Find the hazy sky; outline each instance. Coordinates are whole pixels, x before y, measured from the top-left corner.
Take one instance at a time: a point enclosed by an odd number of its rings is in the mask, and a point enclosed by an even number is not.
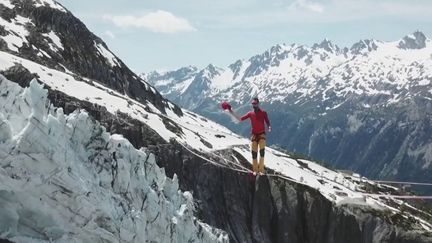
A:
[[[432,37],[432,0],[427,0],[120,0],[57,0],[83,21],[91,31],[103,38],[111,50],[136,72],[172,69],[189,65],[203,67],[211,63],[224,68],[238,59],[247,58],[260,53],[278,43],[294,43],[311,45],[326,38],[341,46],[349,46],[361,39],[372,38],[381,40],[394,41],[416,30],[422,30],[428,37]]]

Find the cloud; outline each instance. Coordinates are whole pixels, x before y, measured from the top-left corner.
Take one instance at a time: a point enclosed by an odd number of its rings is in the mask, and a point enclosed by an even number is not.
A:
[[[115,39],[116,37],[112,31],[108,30],[107,29],[104,33],[104,34],[112,39]]]
[[[176,16],[170,12],[161,10],[156,11],[137,16],[131,15],[105,15],[104,18],[112,22],[117,26],[127,28],[131,27],[136,28],[143,28],[158,33],[170,33],[168,34],[183,32],[191,32],[197,30],[190,24],[188,20],[180,17]]]
[[[291,4],[291,8],[301,9],[317,13],[321,13],[324,12],[324,6],[318,3],[309,1],[310,0],[297,0]]]

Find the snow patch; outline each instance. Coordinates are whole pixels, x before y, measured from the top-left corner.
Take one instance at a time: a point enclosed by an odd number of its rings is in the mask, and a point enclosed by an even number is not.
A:
[[[219,75],[217,75],[214,79],[211,84],[211,87],[219,90],[223,90],[230,87],[232,84],[232,82],[234,74],[231,69],[227,69]]]
[[[95,43],[95,47],[99,50],[99,52],[105,59],[109,61],[109,62],[112,67],[116,66],[120,66],[120,65],[116,57],[108,50],[101,44],[99,43]]]
[[[353,133],[357,132],[363,124],[363,122],[359,119],[357,118],[356,114],[352,115],[348,115],[348,118],[347,122],[348,126],[350,132]]]
[[[43,50],[39,49],[37,49],[38,51],[37,56],[44,57],[44,56],[50,58],[51,58],[51,56]]]
[[[11,0],[0,0],[0,4],[1,4],[10,9],[12,9],[16,6],[14,5],[9,1]]]
[[[50,7],[50,8],[58,10],[63,12],[67,12],[68,11],[64,8],[58,3],[53,0],[33,0],[35,6],[38,7]]]
[[[409,157],[410,156],[412,156],[415,158],[419,156],[423,155],[424,161],[423,161],[424,163],[422,167],[424,169],[429,169],[432,163],[432,143],[428,143],[414,150],[410,149],[408,152]]]
[[[60,49],[60,50],[64,50],[63,43],[62,45],[61,40],[58,36],[54,31],[50,31],[52,32],[41,34],[44,36],[50,39],[52,43],[49,43],[51,50],[56,51]]]
[[[28,43],[27,37],[29,34],[25,26],[28,24],[32,24],[31,20],[28,18],[23,17],[18,15],[13,20],[12,18],[10,22],[0,17],[0,25],[4,27],[5,31],[9,33],[5,36],[0,36],[6,43],[9,49],[15,52],[19,52],[19,48],[21,48],[22,47],[24,43]]]
[[[430,85],[431,81],[429,80],[424,79],[418,82],[419,87],[420,86],[425,86]]]

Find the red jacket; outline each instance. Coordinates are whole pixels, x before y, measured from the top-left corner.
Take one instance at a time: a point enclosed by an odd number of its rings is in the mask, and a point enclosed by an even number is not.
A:
[[[266,123],[269,128],[270,126],[270,122],[267,115],[266,111],[260,109],[256,112],[253,110],[241,117],[241,121],[243,121],[249,118],[250,118],[251,122],[252,130],[252,134],[260,134],[265,133],[265,126],[264,122]]]

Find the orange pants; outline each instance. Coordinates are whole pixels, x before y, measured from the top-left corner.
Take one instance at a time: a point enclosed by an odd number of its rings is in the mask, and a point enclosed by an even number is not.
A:
[[[263,133],[261,134],[253,134],[251,138],[251,146],[253,165],[253,171],[256,172],[264,172],[264,160],[266,141],[265,134]],[[258,150],[260,154],[259,165],[257,159],[258,155]]]

